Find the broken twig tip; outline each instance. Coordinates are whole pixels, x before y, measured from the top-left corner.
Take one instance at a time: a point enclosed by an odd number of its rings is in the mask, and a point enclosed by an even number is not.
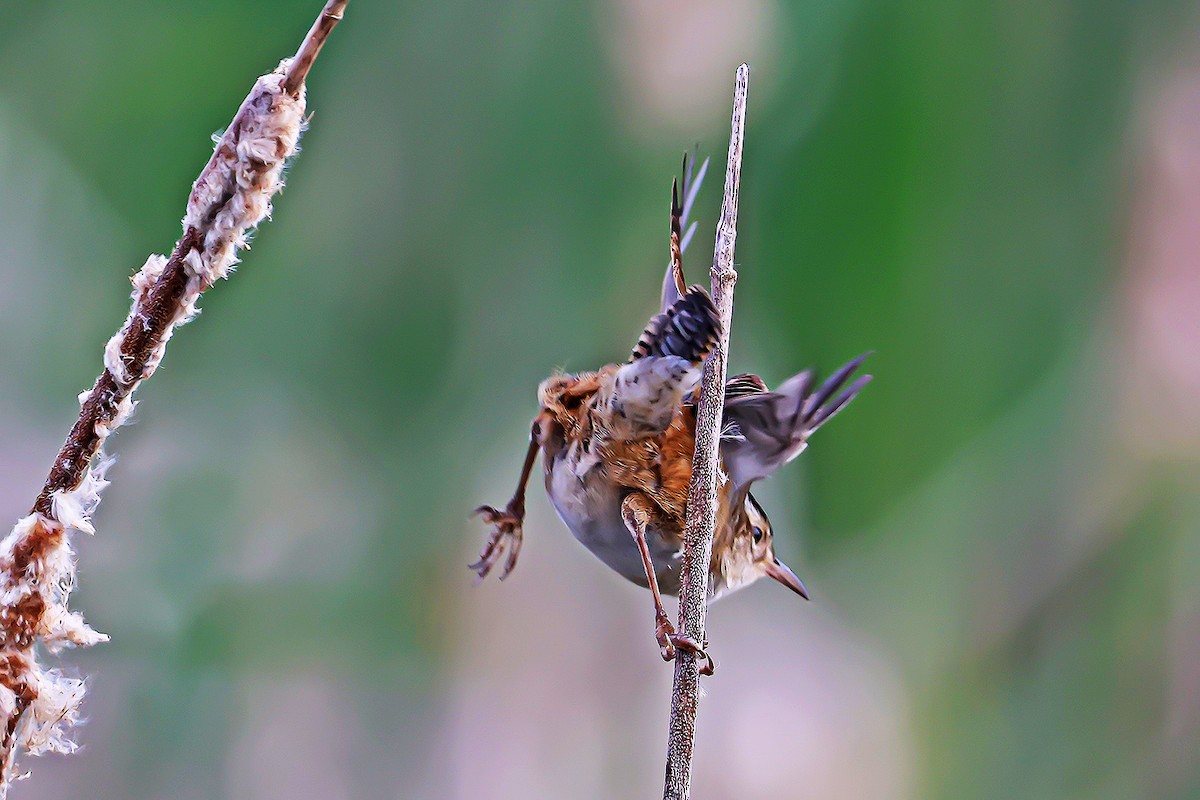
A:
[[[329,0],[303,41],[292,60],[290,69],[284,83],[284,90],[292,96],[297,97],[314,62],[330,33],[342,18],[349,0]]]

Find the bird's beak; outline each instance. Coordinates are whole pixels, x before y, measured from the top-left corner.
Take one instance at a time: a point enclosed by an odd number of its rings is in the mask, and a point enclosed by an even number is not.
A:
[[[809,596],[803,583],[793,571],[776,558],[772,563],[767,564],[766,574],[773,579],[808,600]]]

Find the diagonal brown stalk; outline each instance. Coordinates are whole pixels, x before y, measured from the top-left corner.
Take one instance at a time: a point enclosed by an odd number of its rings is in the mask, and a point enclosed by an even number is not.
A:
[[[251,232],[269,214],[271,197],[282,187],[282,169],[296,151],[306,112],[304,81],[319,50],[343,11],[348,0],[330,0],[295,55],[256,81],[191,189],[184,220],[184,231],[169,257],[152,255],[133,279],[132,307],[128,319],[104,349],[104,369],[91,390],[80,396],[80,413],[56,459],[29,515],[21,519],[0,545],[0,800],[12,782],[17,752],[73,751],[67,729],[76,722],[85,683],[39,663],[37,644],[53,653],[67,646],[86,646],[108,639],[91,628],[67,606],[76,568],[68,540],[71,529],[94,533],[90,520],[106,481],[102,443],[129,417],[134,390],[157,369],[174,329],[192,319],[200,294],[230,273]]]
[[[731,132],[721,214],[717,228],[711,279],[711,294],[723,324],[717,345],[706,364],[696,419],[696,442],[687,507],[678,630],[696,642],[704,642],[709,572],[717,508],[718,449],[725,388],[729,335],[733,311],[733,298],[737,275],[734,269],[734,253],[749,71],[748,65],[742,63],[736,73]],[[664,800],[686,800],[690,795],[691,770],[700,687],[699,661],[695,655],[681,650],[675,661]]]
[[[55,492],[69,491],[79,486],[85,471],[103,440],[96,432],[98,426],[112,421],[121,402],[132,393],[132,385],[122,386],[111,371],[106,369],[97,380],[54,464],[32,510],[47,515],[51,514],[51,498]],[[136,311],[143,324],[129,328],[119,346],[127,374],[141,375],[175,319],[188,279],[183,259],[199,245],[196,229],[188,228],[177,243],[160,276]],[[313,62],[332,28],[341,18],[348,0],[330,0],[300,47],[284,79],[283,90],[296,98]],[[197,187],[204,185],[207,178],[222,166],[221,158],[237,141],[226,134],[196,182]],[[236,132],[252,109],[251,94],[227,130]],[[202,292],[212,284],[209,279],[201,287]]]
[[[283,90],[294,96],[298,94],[314,62],[332,30],[342,18],[349,0],[329,0],[308,33],[291,61],[291,66],[284,82]]]

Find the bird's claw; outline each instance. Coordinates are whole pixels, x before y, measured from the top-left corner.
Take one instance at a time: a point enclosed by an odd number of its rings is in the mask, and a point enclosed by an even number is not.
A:
[[[666,662],[674,660],[676,656],[676,650],[673,639],[676,635],[674,628],[668,619],[661,617],[657,620],[656,635],[656,639],[659,645],[662,659]]]
[[[707,641],[703,646],[699,644],[691,637],[677,633],[668,619],[664,616],[657,619],[656,638],[660,648],[660,654],[663,660],[668,662],[675,660],[679,651],[685,652],[691,655],[701,662],[700,675],[711,676],[715,671],[715,663],[706,651]]]
[[[498,579],[503,580],[510,574],[517,562],[523,541],[523,514],[511,505],[502,510],[489,506],[482,506],[474,512],[483,517],[486,523],[494,527],[480,554],[479,559],[467,567],[476,573],[478,583],[486,578],[507,551],[508,555]]]

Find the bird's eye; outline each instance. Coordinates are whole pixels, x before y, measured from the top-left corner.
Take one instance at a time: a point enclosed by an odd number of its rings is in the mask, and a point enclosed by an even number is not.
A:
[[[763,539],[764,533],[763,529],[758,526],[753,526],[753,541],[758,544]]]

